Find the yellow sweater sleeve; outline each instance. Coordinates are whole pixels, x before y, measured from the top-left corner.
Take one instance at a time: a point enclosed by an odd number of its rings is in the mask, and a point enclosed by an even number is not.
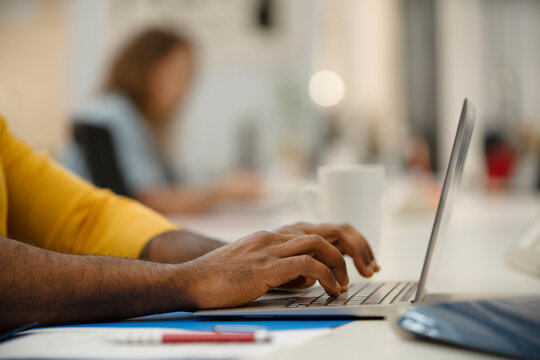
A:
[[[107,190],[98,189],[68,172],[45,156],[36,153],[27,145],[13,137],[8,130],[4,120],[0,116],[0,152],[4,173],[8,200],[7,227],[9,237],[55,251],[82,254],[95,254],[137,258],[147,242],[155,236],[167,231],[178,228],[161,216],[135,201],[115,195]]]

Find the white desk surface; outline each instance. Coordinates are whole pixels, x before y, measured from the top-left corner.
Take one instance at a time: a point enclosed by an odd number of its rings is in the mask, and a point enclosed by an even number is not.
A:
[[[508,266],[504,259],[506,253],[525,230],[540,214],[540,194],[489,195],[476,193],[463,193],[458,197],[444,241],[441,255],[432,266],[433,273],[427,291],[447,293],[472,294],[483,296],[497,295],[540,294],[540,280],[532,278]],[[329,335],[305,345],[281,351],[267,359],[327,359],[337,356],[357,358],[393,358],[468,359],[489,358],[489,356],[463,350],[407,339],[397,334],[387,320],[360,320],[334,330]],[[375,276],[373,280],[400,279],[419,279],[434,216],[434,212],[419,214],[387,215],[384,220],[380,251],[376,255],[382,268],[381,272]],[[252,232],[259,230],[270,230],[284,224],[309,219],[296,209],[276,209],[254,208],[249,211],[232,208],[224,208],[219,211],[200,217],[182,216],[174,219],[179,224],[202,233],[231,241]],[[348,263],[351,282],[360,277],[348,261]]]
[[[505,264],[504,255],[530,223],[540,215],[540,196],[531,194],[490,196],[464,193],[457,201],[444,243],[443,256],[434,268],[434,276],[428,288],[436,292],[516,295],[521,294],[540,294],[540,281],[510,268]],[[294,346],[274,352],[267,359],[327,359],[338,356],[352,358],[477,359],[489,356],[463,350],[409,340],[398,335],[387,320],[359,320],[325,333],[314,340],[300,336]],[[418,279],[426,249],[434,216],[434,211],[422,214],[388,215],[384,218],[381,248],[376,255],[383,270],[374,277],[374,281],[389,279]],[[225,240],[232,241],[257,230],[271,230],[281,225],[302,220],[310,220],[297,209],[289,207],[247,206],[239,207],[227,206],[203,216],[180,216],[172,219],[184,227]],[[38,348],[30,350],[44,357],[53,349],[45,335],[35,335],[43,337],[37,339]],[[350,281],[360,278],[349,262]],[[88,349],[92,344],[90,340],[76,346],[76,349]],[[215,355],[209,347],[208,352],[197,353],[198,358]],[[261,358],[256,351],[248,354],[246,358]],[[91,356],[92,352],[85,352],[85,357]],[[303,343],[300,339],[307,339],[308,343]]]

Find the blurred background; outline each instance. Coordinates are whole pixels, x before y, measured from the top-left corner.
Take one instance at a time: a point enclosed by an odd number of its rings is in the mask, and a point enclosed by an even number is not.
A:
[[[197,49],[193,87],[185,104],[176,114],[174,125],[167,138],[167,155],[174,169],[180,169],[187,183],[203,184],[232,171],[247,169],[260,173],[270,187],[287,193],[315,174],[317,165],[340,163],[385,163],[390,176],[433,176],[440,179],[447,162],[463,99],[468,96],[478,108],[477,126],[467,165],[465,185],[490,192],[540,191],[540,1],[534,0],[230,0],[73,0],[1,0],[0,5],[0,108],[14,133],[38,149],[57,157],[69,143],[73,113],[99,92],[112,57],[124,43],[148,26],[171,26],[189,36]]]

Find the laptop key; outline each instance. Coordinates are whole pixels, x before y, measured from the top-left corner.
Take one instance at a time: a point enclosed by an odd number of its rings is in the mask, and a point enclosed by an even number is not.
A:
[[[333,298],[327,305],[328,306],[340,306],[345,304],[349,298],[347,293],[342,293],[337,297]]]
[[[308,306],[315,301],[319,297],[299,297],[294,299],[294,301],[287,306],[290,307],[304,307]]]
[[[352,303],[350,304],[358,305],[362,303],[366,299],[374,292],[384,284],[380,283],[374,283],[366,286],[352,296],[347,303]]]
[[[401,282],[396,286],[394,287],[380,303],[381,304],[389,304],[394,302],[397,298],[405,289],[409,283],[407,282]]]
[[[386,283],[380,287],[367,298],[362,304],[370,305],[377,304],[378,304],[399,284],[395,282],[388,282],[390,283]]]
[[[338,297],[334,298],[328,302],[327,306],[342,306],[350,304],[353,305],[357,305],[361,303],[358,301],[363,301],[375,290],[383,284],[368,284],[357,291],[350,295],[350,292],[340,294]],[[353,301],[353,303],[350,302]]]
[[[400,296],[399,301],[411,302],[413,300],[417,290],[418,285],[417,283],[413,283],[406,291],[403,295]]]
[[[363,302],[365,301],[366,297],[362,297],[360,298],[354,298],[348,301],[347,304],[354,305],[359,305]]]

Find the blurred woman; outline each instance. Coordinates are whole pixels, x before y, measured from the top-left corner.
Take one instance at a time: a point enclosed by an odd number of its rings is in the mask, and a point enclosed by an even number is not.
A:
[[[194,63],[194,50],[192,44],[184,37],[174,32],[157,28],[144,31],[127,45],[114,60],[101,95],[77,114],[74,121],[102,126],[110,131],[121,174],[133,197],[150,207],[163,213],[199,212],[221,201],[234,199],[255,197],[259,192],[259,183],[255,176],[248,174],[238,174],[210,187],[188,189],[176,186],[178,182],[166,161],[162,145],[177,108],[181,106],[189,91],[192,82]],[[78,150],[71,151],[65,162],[67,166],[80,175],[87,177],[87,169]]]

